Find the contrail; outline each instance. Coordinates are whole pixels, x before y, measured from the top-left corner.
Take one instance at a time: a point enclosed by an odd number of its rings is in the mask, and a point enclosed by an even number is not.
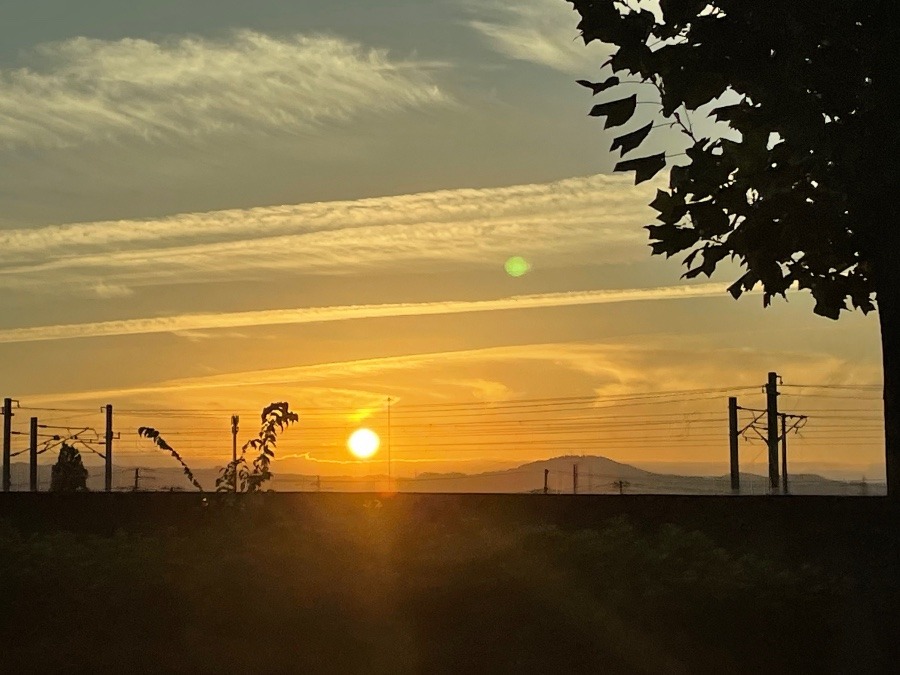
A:
[[[727,286],[721,282],[703,284],[646,288],[612,289],[510,296],[506,298],[471,301],[448,301],[315,307],[219,313],[184,314],[172,316],[17,328],[0,330],[0,343],[13,343],[205,330],[274,325],[284,325],[356,320],[362,319],[454,314],[522,309],[532,309],[627,302],[711,297],[724,294]]]

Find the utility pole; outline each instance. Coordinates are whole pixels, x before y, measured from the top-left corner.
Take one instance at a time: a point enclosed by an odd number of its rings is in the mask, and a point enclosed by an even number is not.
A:
[[[30,424],[29,455],[29,490],[36,493],[38,489],[38,473],[37,458],[38,454],[37,450],[38,442],[38,417],[30,417]]]
[[[777,389],[778,381],[778,375],[774,372],[768,372],[768,380],[765,388],[767,399],[767,436],[770,489],[771,494],[777,493],[779,486],[779,474],[778,463],[779,449],[778,444],[779,436],[778,425],[779,419],[777,398],[779,394]]]
[[[630,486],[630,482],[620,479],[613,482],[612,485],[618,489],[620,495],[624,495],[626,487]]]
[[[736,494],[740,492],[739,451],[738,434],[738,403],[736,397],[729,397],[728,401],[729,421],[730,464],[730,470],[731,488],[732,492]]]
[[[543,494],[548,494],[548,483],[549,469],[544,468]]]
[[[105,406],[106,425],[105,434],[105,492],[112,492],[112,470],[113,466],[112,461],[113,439],[113,407],[110,403]]]
[[[808,416],[778,412],[777,398],[779,394],[777,390],[779,378],[775,372],[770,372],[764,389],[767,396],[767,408],[763,410],[739,407],[736,398],[729,397],[729,429],[732,490],[736,491],[739,487],[738,454],[737,443],[738,437],[750,429],[767,443],[769,454],[769,494],[778,494],[780,483],[783,494],[788,494],[787,449],[787,435],[790,431],[802,429]],[[753,419],[742,428],[738,428],[737,414],[739,410],[753,413]],[[764,417],[768,418],[765,436],[756,425]],[[782,475],[784,480],[780,480],[778,463],[779,451],[779,441],[781,441]],[[789,427],[788,420],[793,420]]]
[[[233,491],[238,493],[237,462],[237,437],[239,429],[239,416],[235,414],[231,416],[232,448],[233,485]]]
[[[781,428],[781,446],[782,468],[782,490],[785,495],[789,494],[787,463],[787,419],[788,415],[784,414],[780,414]]]
[[[147,468],[135,467],[134,472],[134,479],[132,489],[133,493],[141,490],[141,482],[151,481],[155,480],[153,475],[147,475],[148,472],[152,474],[154,470],[151,468]]]
[[[3,414],[4,418],[3,427],[2,469],[2,490],[6,492],[10,491],[11,483],[11,445],[12,402],[12,398],[5,398],[3,405]]]
[[[319,492],[321,491],[321,482],[320,477],[318,474],[316,477],[316,491]]]
[[[576,462],[573,466],[573,494],[578,495],[578,466]]]

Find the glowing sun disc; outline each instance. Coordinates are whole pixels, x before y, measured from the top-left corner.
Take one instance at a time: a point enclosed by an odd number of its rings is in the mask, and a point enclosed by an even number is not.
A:
[[[377,451],[380,444],[380,440],[377,434],[372,430],[365,428],[360,428],[352,433],[347,442],[348,449],[356,457],[362,459],[367,459],[374,455]]]

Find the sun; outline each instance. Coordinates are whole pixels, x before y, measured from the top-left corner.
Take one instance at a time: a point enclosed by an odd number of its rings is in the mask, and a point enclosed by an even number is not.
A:
[[[347,444],[349,450],[356,458],[365,459],[372,457],[378,450],[380,443],[379,436],[372,430],[365,428],[360,428],[353,432],[348,439]]]

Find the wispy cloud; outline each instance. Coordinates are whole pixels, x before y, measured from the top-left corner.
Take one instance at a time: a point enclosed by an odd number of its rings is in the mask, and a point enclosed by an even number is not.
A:
[[[211,333],[191,329],[189,330],[182,330],[172,331],[174,335],[185,339],[191,342],[200,342],[207,340],[218,338],[244,339],[248,336],[242,333],[232,331]]]
[[[518,345],[422,353],[310,364],[173,379],[126,388],[60,393],[51,393],[28,397],[27,404],[34,405],[49,402],[96,400],[176,393],[183,397],[202,391],[235,388],[246,391],[254,387],[270,387],[303,384],[303,392],[311,386],[325,386],[333,382],[352,382],[356,377],[371,381],[378,376],[409,372],[423,373],[437,369],[453,369],[464,364],[511,363],[542,362],[575,370],[596,369],[605,364],[612,366],[625,354],[641,350],[634,344],[607,343],[593,345],[558,343]]]
[[[210,337],[203,330],[269,325],[318,323],[375,318],[437,315],[602,304],[641,301],[683,299],[720,296],[725,293],[726,285],[718,282],[693,285],[520,295],[497,299],[472,301],[449,301],[317,307],[226,313],[188,314],[164,317],[19,328],[0,330],[0,343],[23,342],[170,332],[191,338]]]
[[[515,2],[505,2],[501,0],[489,0],[484,2],[465,3],[473,18],[468,24],[483,35],[490,46],[496,51],[512,59],[531,62],[568,73],[582,73],[599,65],[603,52],[598,50],[598,45],[585,46],[577,29],[579,18],[570,5],[560,0],[519,0]]]
[[[365,380],[373,388],[383,385],[392,393],[404,374],[423,384],[412,398],[428,397],[433,379],[444,379],[469,366],[480,368],[490,365],[514,365],[516,373],[528,372],[549,381],[547,373],[553,373],[552,381],[573,373],[586,377],[584,394],[619,395],[631,392],[700,388],[712,386],[756,386],[760,377],[775,362],[799,381],[873,382],[878,380],[879,363],[850,364],[846,360],[822,352],[790,352],[741,349],[721,346],[707,336],[681,340],[673,344],[672,337],[666,335],[589,343],[542,343],[435,352],[290,366],[269,369],[224,373],[166,380],[115,389],[48,393],[27,397],[26,405],[83,401],[95,401],[177,396],[180,400],[205,399],[210,391],[217,391],[220,397],[229,392],[249,392],[255,388],[291,391],[293,397],[309,395],[314,408],[324,400],[316,388]],[[372,395],[367,405],[359,397],[355,407],[381,409],[386,394]]]
[[[502,382],[480,378],[472,378],[470,379],[453,379],[435,380],[433,384],[446,386],[465,390],[469,392],[472,398],[477,400],[493,402],[504,401],[515,397],[515,392]]]
[[[130,296],[134,294],[134,291],[126,286],[122,285],[112,285],[108,284],[103,281],[98,281],[91,289],[94,295],[101,298],[121,298]]]
[[[129,287],[184,281],[213,281],[252,271],[345,274],[402,264],[404,270],[433,269],[435,264],[501,264],[509,255],[533,256],[543,261],[628,262],[647,257],[646,237],[639,226],[651,217],[647,205],[653,186],[633,187],[630,177],[597,175],[548,183],[484,189],[460,189],[399,196],[181,215],[153,221],[116,221],[0,231],[0,285],[22,288],[32,286],[93,287],[99,277],[108,285]]]
[[[63,147],[90,141],[135,137],[154,139],[234,130],[261,129],[308,131],[319,125],[349,120],[359,116],[430,105],[447,99],[434,82],[434,70],[442,64],[411,60],[394,60],[386,51],[369,49],[340,38],[298,35],[282,39],[246,30],[220,40],[192,37],[155,42],[141,39],[101,40],[82,37],[42,45],[28,55],[28,67],[0,72],[0,143]]]

